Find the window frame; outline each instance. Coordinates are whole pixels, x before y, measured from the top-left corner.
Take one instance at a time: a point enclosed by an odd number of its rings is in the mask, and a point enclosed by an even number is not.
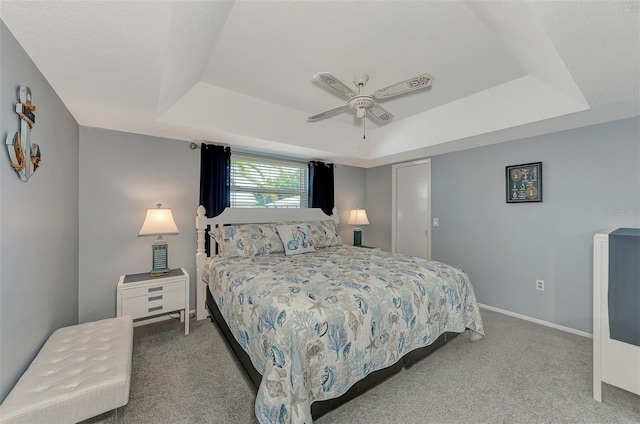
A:
[[[300,161],[232,152],[231,157],[230,194],[231,199],[230,204],[230,208],[308,208],[309,175],[308,164]],[[238,181],[238,176],[244,176],[250,183],[251,179],[245,174],[239,174],[237,162],[242,162],[247,163],[257,168],[280,167],[288,168],[294,172],[300,172],[299,188],[267,188],[240,184]],[[237,194],[247,194],[251,195],[257,194],[276,195],[280,199],[271,204],[260,204],[254,195],[257,205],[252,205],[247,204],[247,200],[238,199]],[[300,201],[293,204],[280,203],[278,206],[277,202],[281,202],[280,196],[289,195],[291,197],[300,196]],[[271,175],[277,175],[272,172]]]

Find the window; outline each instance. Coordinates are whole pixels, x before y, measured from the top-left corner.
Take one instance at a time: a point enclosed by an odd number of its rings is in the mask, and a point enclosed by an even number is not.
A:
[[[308,167],[306,163],[236,154],[231,155],[231,208],[306,208],[308,197],[307,189],[308,175]]]

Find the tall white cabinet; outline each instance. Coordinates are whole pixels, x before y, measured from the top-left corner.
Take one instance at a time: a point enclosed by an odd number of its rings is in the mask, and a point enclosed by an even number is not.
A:
[[[614,230],[607,230],[596,234],[594,238],[593,324],[593,397],[598,401],[602,401],[601,383],[604,382],[640,395],[640,346],[615,340],[610,337],[609,302],[609,268],[610,262],[609,253],[610,235]]]

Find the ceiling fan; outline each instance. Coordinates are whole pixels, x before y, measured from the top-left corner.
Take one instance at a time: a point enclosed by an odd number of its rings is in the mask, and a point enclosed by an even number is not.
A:
[[[368,113],[381,123],[387,123],[393,118],[392,114],[380,106],[376,101],[382,101],[395,96],[430,87],[432,83],[432,77],[425,73],[398,83],[376,90],[372,95],[362,94],[362,89],[369,80],[369,76],[365,74],[356,75],[352,81],[359,91],[355,92],[330,73],[322,72],[314,75],[313,78],[322,83],[333,92],[348,98],[347,103],[344,105],[309,117],[307,121],[317,121],[334,115],[345,110],[350,109],[355,110],[357,118],[365,118]]]

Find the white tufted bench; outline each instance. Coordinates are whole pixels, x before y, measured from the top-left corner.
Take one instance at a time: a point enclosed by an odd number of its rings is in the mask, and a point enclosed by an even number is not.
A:
[[[128,404],[132,358],[133,334],[132,320],[129,315],[115,318],[81,324],[59,329],[52,334],[6,398],[0,407],[0,423],[75,423]]]

